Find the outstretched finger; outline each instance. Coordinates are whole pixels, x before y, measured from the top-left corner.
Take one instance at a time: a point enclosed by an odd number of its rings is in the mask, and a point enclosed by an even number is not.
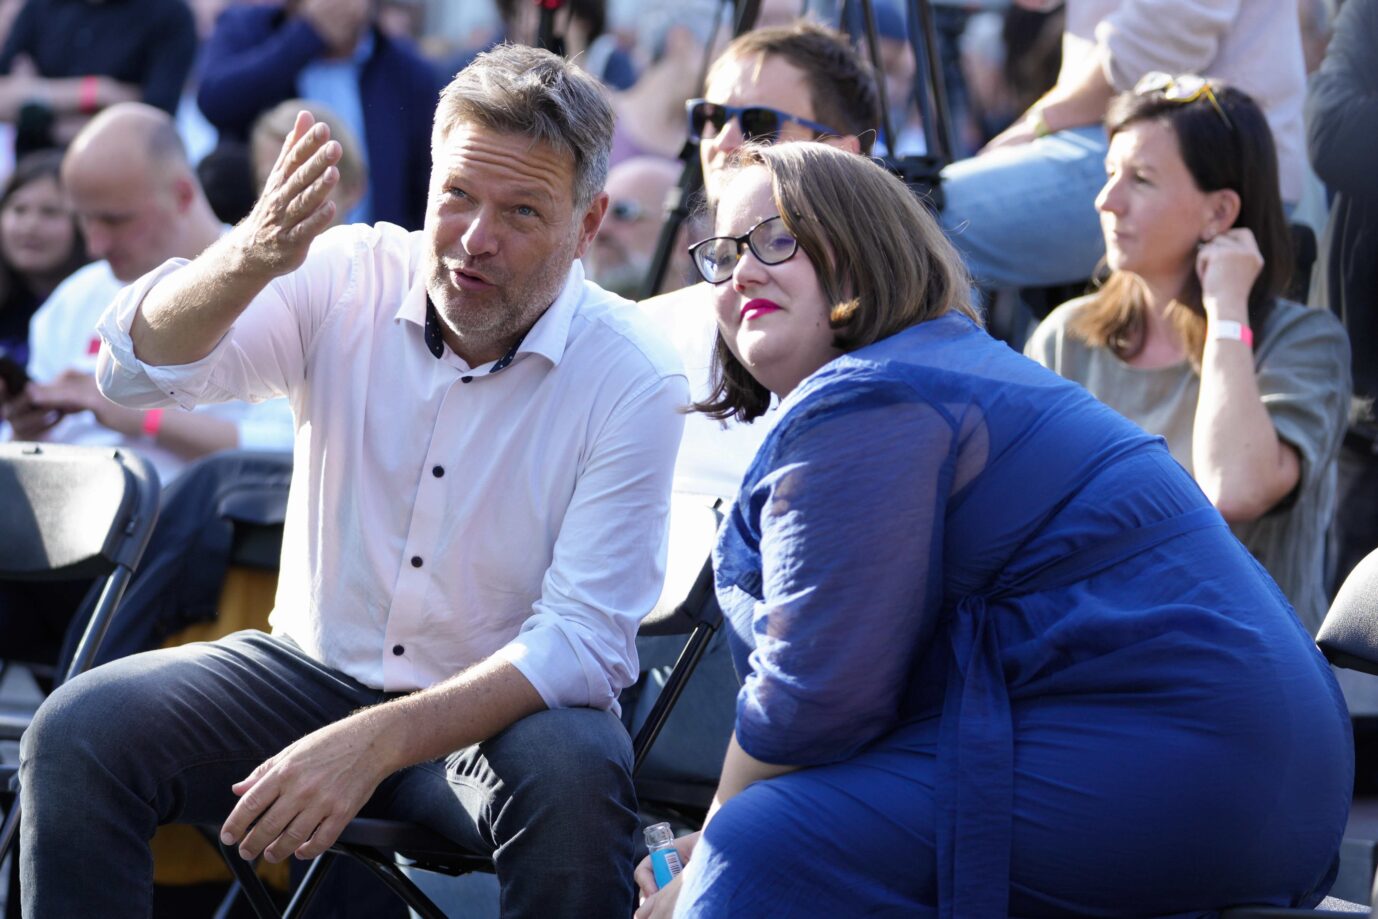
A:
[[[283,187],[330,142],[330,129],[324,122],[309,122],[309,113],[302,112],[287,139],[265,187],[265,192],[276,186]],[[304,129],[298,136],[297,127]]]

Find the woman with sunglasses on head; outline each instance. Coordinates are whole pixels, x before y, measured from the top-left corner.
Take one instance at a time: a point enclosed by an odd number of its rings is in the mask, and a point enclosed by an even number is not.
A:
[[[1324,539],[1334,509],[1335,460],[1344,429],[1349,395],[1349,349],[1343,329],[1333,315],[1279,299],[1294,259],[1278,190],[1276,159],[1268,123],[1248,95],[1195,78],[1159,75],[1147,77],[1135,92],[1118,97],[1108,115],[1107,181],[1097,198],[1110,273],[1097,292],[1059,307],[1037,329],[1025,348],[1029,356],[1075,382],[1147,430],[1165,437],[1173,454],[1282,588],[1309,630],[1314,634],[1327,608],[1324,574]]]
[[[879,165],[816,143],[745,147],[714,201],[715,236],[691,247],[698,269],[715,288],[719,334],[715,391],[698,408],[714,416],[758,417],[774,394],[780,414],[748,471],[715,549],[716,587],[742,683],[732,740],[703,833],[677,840],[684,873],[657,892],[649,864],[638,867],[643,917],[948,915],[971,919],[1012,915],[1198,915],[1234,904],[1313,905],[1328,888],[1348,809],[1352,774],[1347,715],[1329,669],[1277,590],[1162,444],[1075,386],[1009,350],[979,328],[959,258],[922,205]]]

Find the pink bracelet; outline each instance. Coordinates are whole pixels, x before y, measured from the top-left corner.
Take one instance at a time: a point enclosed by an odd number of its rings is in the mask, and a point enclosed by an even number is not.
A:
[[[162,425],[164,409],[158,408],[144,412],[142,423],[142,430],[144,434],[155,440]]]
[[[1252,348],[1254,339],[1252,329],[1248,326],[1233,320],[1216,320],[1211,326],[1212,337],[1221,340],[1235,340],[1243,342],[1247,346]]]

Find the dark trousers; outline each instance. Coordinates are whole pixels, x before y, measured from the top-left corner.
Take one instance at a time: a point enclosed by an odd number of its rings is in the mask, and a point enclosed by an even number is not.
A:
[[[21,862],[24,914],[35,918],[148,916],[152,894],[152,861],[147,842],[162,822],[222,823],[236,801],[229,787],[293,740],[387,697],[311,659],[289,641],[245,631],[218,641],[138,654],[97,668],[61,687],[45,702],[21,746],[23,808]],[[633,908],[633,844],[637,823],[629,736],[612,713],[587,709],[564,709],[532,714],[489,740],[436,761],[403,770],[382,783],[362,814],[415,821],[495,860],[504,917],[628,916]]]

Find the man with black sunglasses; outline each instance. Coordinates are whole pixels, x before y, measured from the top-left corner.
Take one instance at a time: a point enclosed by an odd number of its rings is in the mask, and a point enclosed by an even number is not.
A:
[[[804,20],[787,27],[757,29],[734,40],[714,63],[707,77],[704,98],[687,102],[690,137],[698,140],[706,193],[712,197],[731,153],[748,140],[780,142],[818,140],[858,154],[869,154],[880,119],[878,90],[871,70],[841,33]],[[735,496],[741,477],[773,418],[769,414],[750,425],[723,424],[699,414],[688,415],[676,469],[676,491],[725,497]],[[641,303],[681,352],[694,400],[705,398],[710,388],[709,370],[716,328],[708,284],[701,283]]]

